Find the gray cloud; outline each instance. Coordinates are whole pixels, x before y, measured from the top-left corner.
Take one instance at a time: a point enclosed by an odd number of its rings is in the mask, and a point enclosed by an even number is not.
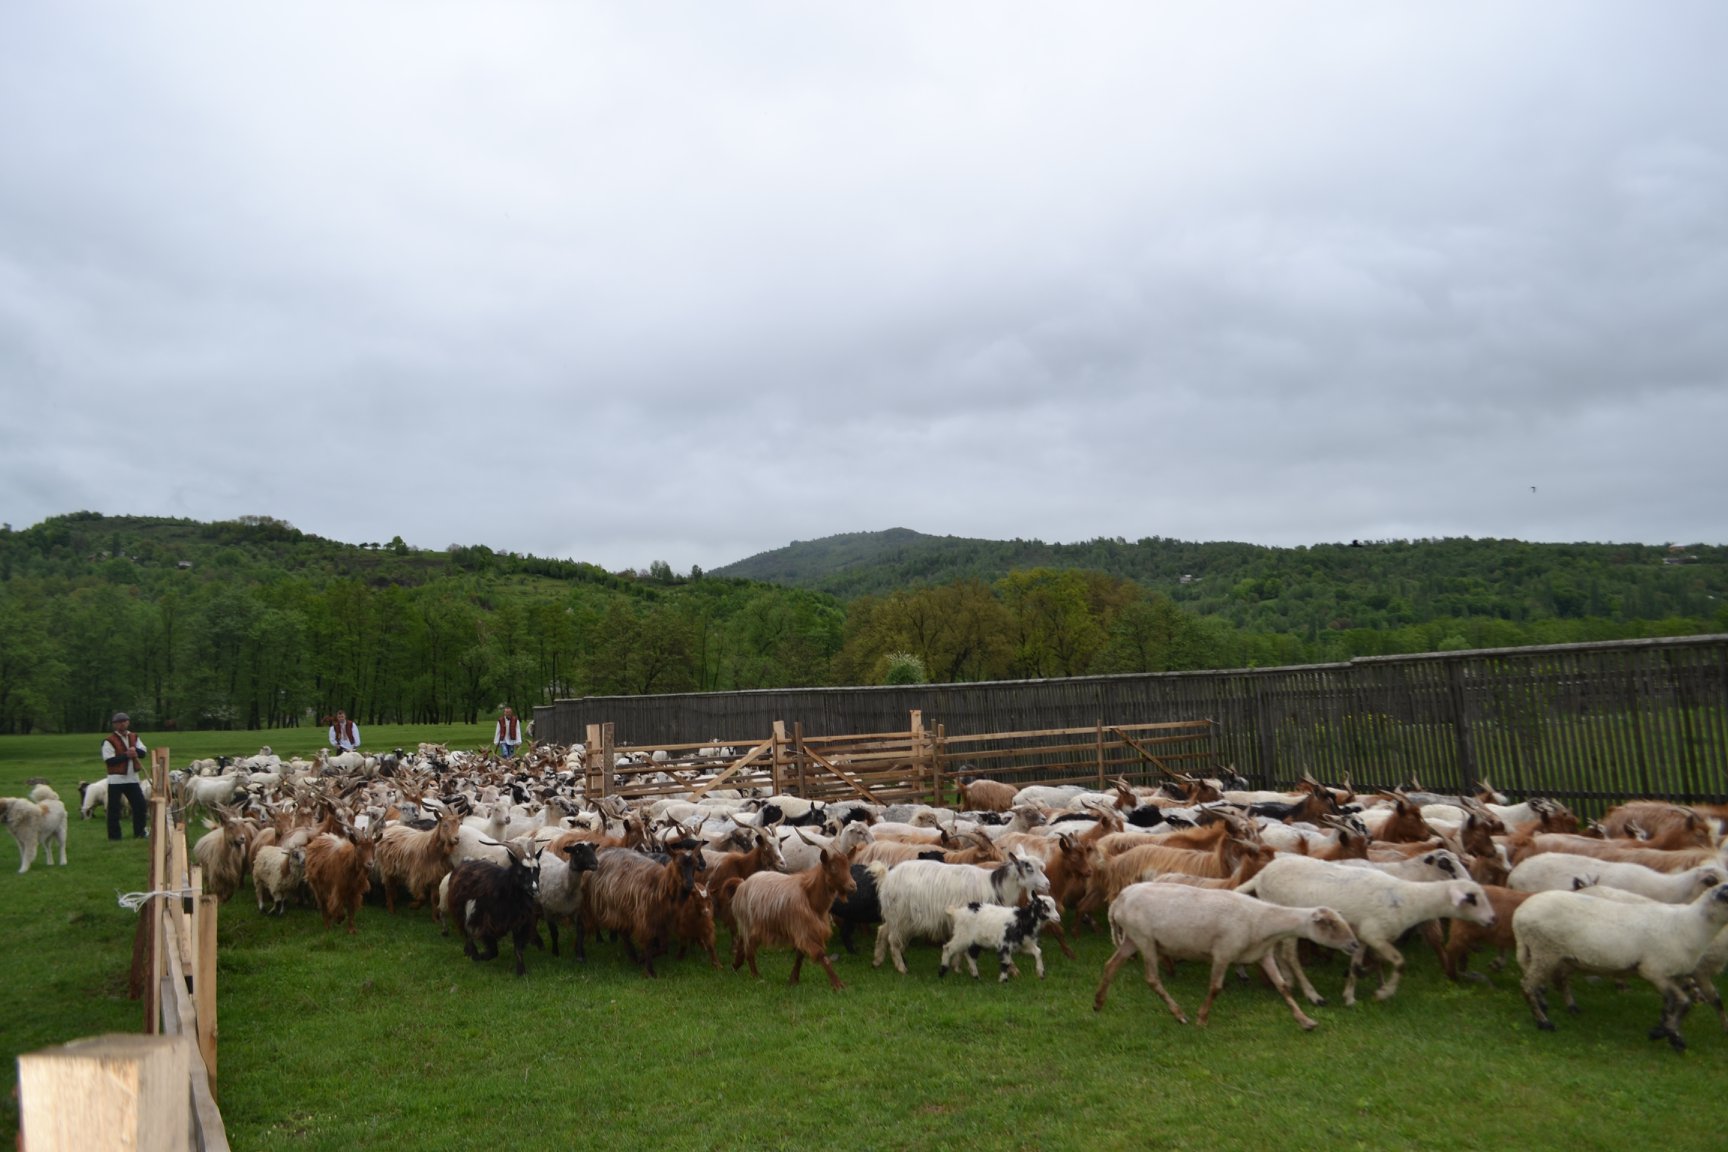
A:
[[[712,567],[795,539],[902,524],[936,533],[1057,540],[1152,535],[1290,544],[1361,537],[1454,535],[1702,541],[1728,540],[1728,455],[1716,445],[1728,406],[1728,126],[1718,54],[1728,20],[1716,4],[1529,3],[1416,6],[1342,2],[1238,9],[1209,5],[894,5],[846,12],[757,4],[601,8],[294,5],[290,8],[10,6],[0,24],[0,515],[17,526],[77,508],[212,518],[264,512],[336,539],[479,544],[626,566]],[[94,455],[119,427],[148,448],[119,460]]]

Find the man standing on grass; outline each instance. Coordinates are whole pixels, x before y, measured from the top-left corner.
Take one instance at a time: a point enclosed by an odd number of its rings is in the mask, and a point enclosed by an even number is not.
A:
[[[504,759],[512,758],[521,741],[521,727],[512,707],[506,706],[496,724],[494,744],[498,746],[500,754]]]
[[[148,749],[129,728],[129,715],[123,712],[115,712],[112,717],[110,733],[102,740],[102,755],[107,777],[106,819],[108,839],[116,841],[121,840],[120,817],[120,803],[123,797],[131,810],[134,838],[144,838],[147,812],[141,784],[140,758]]]
[[[345,711],[339,709],[330,727],[328,738],[330,745],[337,749],[338,753],[357,750],[360,745],[360,735],[354,722],[347,718]]]

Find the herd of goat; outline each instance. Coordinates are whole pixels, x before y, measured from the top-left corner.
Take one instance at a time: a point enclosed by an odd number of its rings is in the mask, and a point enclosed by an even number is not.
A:
[[[1306,778],[1291,793],[1248,790],[1245,782],[1172,775],[1159,787],[1016,786],[962,776],[958,808],[817,801],[713,787],[713,766],[662,765],[663,796],[635,801],[583,795],[583,748],[540,746],[514,761],[424,745],[416,752],[285,761],[271,754],[195,763],[172,779],[176,803],[205,814],[210,831],[193,848],[206,889],[227,900],[251,877],[260,911],[277,914],[303,900],[352,933],[365,894],[378,891],[392,914],[401,898],[463,935],[467,956],[491,960],[508,937],[518,976],[543,924],[557,956],[562,924],[576,953],[610,937],[651,977],[657,963],[698,951],[717,968],[716,924],[731,934],[732,966],[756,972],[759,949],[792,949],[794,985],[807,957],[843,988],[827,950],[835,930],[849,953],[858,927],[876,929],[874,960],[905,972],[905,947],[918,939],[942,945],[939,973],[994,953],[1001,981],[1016,975],[1015,955],[1030,955],[1042,977],[1041,933],[1072,957],[1069,933],[1106,927],[1115,946],[1094,997],[1101,1010],[1118,969],[1138,953],[1147,982],[1180,1022],[1188,1018],[1161,981],[1166,964],[1191,959],[1211,966],[1202,1026],[1232,966],[1257,965],[1304,1029],[1315,1027],[1291,988],[1316,1005],[1324,1002],[1303,968],[1302,955],[1332,949],[1350,957],[1342,999],[1353,1005],[1359,977],[1379,968],[1378,999],[1396,994],[1410,938],[1426,939],[1451,979],[1467,979],[1473,952],[1516,953],[1524,996],[1539,1027],[1550,1030],[1549,989],[1576,1010],[1568,978],[1575,972],[1643,977],[1662,995],[1661,1018],[1649,1034],[1683,1050],[1680,1021],[1695,1000],[1710,1002],[1728,1031],[1715,980],[1728,961],[1728,807],[1686,807],[1655,800],[1623,803],[1586,831],[1561,803],[1536,797],[1514,805],[1485,785],[1472,797],[1405,789],[1361,794]]]

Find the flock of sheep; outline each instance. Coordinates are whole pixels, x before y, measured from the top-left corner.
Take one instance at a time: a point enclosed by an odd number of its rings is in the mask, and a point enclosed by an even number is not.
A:
[[[657,960],[696,949],[717,967],[716,923],[731,933],[733,967],[755,966],[760,948],[794,950],[793,984],[808,957],[842,988],[827,952],[835,927],[848,951],[858,926],[876,927],[875,962],[905,971],[905,946],[919,939],[942,944],[939,974],[991,952],[1003,981],[1016,974],[1015,955],[1030,955],[1042,977],[1041,932],[1069,953],[1068,932],[1106,923],[1115,945],[1094,998],[1100,1010],[1120,966],[1140,954],[1146,980],[1179,1021],[1188,1017],[1161,982],[1164,962],[1195,959],[1211,966],[1203,1025],[1232,965],[1258,965],[1303,1028],[1314,1027],[1292,991],[1323,1003],[1302,965],[1303,943],[1350,957],[1343,1001],[1353,1003],[1359,978],[1379,966],[1378,999],[1395,995],[1412,933],[1427,938],[1452,978],[1468,978],[1470,954],[1483,947],[1516,952],[1525,997],[1538,1026],[1547,1029],[1550,988],[1573,1007],[1569,978],[1575,972],[1641,976],[1662,994],[1661,1018],[1649,1034],[1684,1049],[1679,1023],[1696,998],[1710,1002],[1728,1028],[1714,980],[1728,961],[1728,848],[1723,847],[1725,810],[1640,801],[1616,808],[1586,834],[1563,805],[1537,798],[1513,805],[1487,787],[1468,798],[1408,790],[1361,795],[1305,778],[1292,792],[1251,791],[1237,782],[1174,776],[1158,788],[1013,785],[964,777],[961,808],[813,801],[707,788],[716,762],[662,765],[663,796],[633,802],[583,796],[583,748],[539,747],[514,762],[426,746],[411,754],[284,762],[268,752],[236,762],[201,762],[173,784],[178,803],[210,812],[211,831],[194,846],[207,889],[228,899],[251,873],[259,910],[278,913],[300,898],[352,932],[365,893],[380,888],[392,912],[399,893],[463,935],[468,955],[487,960],[508,937],[521,975],[524,949],[546,924],[556,955],[561,924],[571,926],[577,952],[609,932],[649,976]]]

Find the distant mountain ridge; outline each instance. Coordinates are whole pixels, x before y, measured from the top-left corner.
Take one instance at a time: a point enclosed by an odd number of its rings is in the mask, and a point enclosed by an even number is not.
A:
[[[1014,572],[1035,568],[1097,570],[1159,591],[1199,613],[1225,615],[1240,625],[1300,630],[1393,625],[1442,616],[1493,616],[1514,621],[1546,616],[1657,619],[1676,615],[1709,618],[1728,611],[1728,547],[1585,543],[1552,544],[1496,539],[1455,538],[1328,543],[1283,548],[1237,542],[1196,542],[1162,538],[1101,538],[1073,544],[935,536],[898,526],[885,531],[849,533],[793,543],[714,570],[712,574],[788,585],[848,599],[969,579],[993,583]]]

